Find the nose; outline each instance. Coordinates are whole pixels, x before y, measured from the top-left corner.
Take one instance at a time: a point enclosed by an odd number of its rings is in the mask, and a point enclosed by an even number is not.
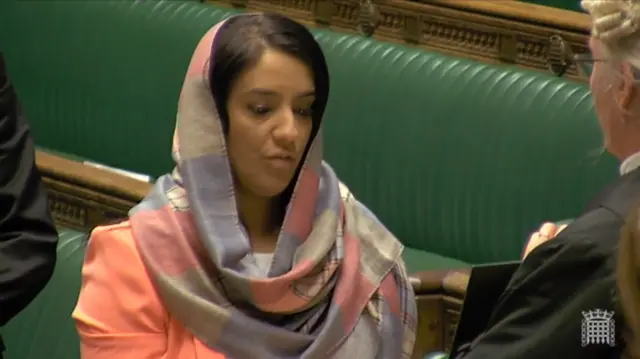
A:
[[[283,113],[277,126],[274,130],[273,134],[277,144],[284,147],[289,149],[293,143],[295,145],[295,141],[298,136],[298,131],[296,119],[295,114],[289,109],[283,111]]]

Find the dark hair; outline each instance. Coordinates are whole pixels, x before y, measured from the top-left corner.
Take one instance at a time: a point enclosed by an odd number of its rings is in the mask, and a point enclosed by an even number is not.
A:
[[[312,111],[312,128],[311,135],[304,153],[305,159],[311,143],[316,136],[318,132],[329,95],[329,75],[326,61],[321,48],[311,33],[302,25],[282,15],[266,13],[235,16],[229,19],[223,24],[215,38],[212,46],[208,76],[211,89],[225,134],[229,131],[229,119],[227,105],[230,91],[239,75],[245,70],[259,61],[265,50],[270,49],[279,50],[296,58],[309,67],[313,75],[315,99],[311,107]],[[284,218],[286,206],[289,202],[302,165],[301,163],[294,176],[292,181],[280,196],[276,204],[278,208],[274,211],[273,226],[279,226]]]

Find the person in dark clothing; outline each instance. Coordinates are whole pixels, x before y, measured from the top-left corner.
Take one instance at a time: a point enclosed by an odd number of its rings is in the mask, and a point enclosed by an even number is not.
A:
[[[620,244],[618,254],[617,281],[621,306],[627,323],[627,327],[623,333],[625,340],[626,347],[622,358],[627,359],[635,359],[640,358],[640,206],[636,206],[631,212],[621,233]]]
[[[629,329],[621,307],[616,281],[617,258],[621,230],[629,213],[640,202],[640,86],[640,55],[637,50],[640,45],[640,0],[583,0],[582,4],[594,20],[590,44],[591,54],[581,54],[572,58],[589,77],[594,103],[608,152],[621,160],[620,177],[598,195],[578,218],[557,234],[552,232],[553,239],[545,241],[538,238],[550,234],[537,232],[531,238],[538,246],[530,250],[493,309],[487,329],[462,351],[451,356],[457,359],[618,359],[626,350],[625,333]]]
[[[622,337],[624,321],[617,299],[615,274],[617,249],[621,228],[628,212],[640,197],[640,169],[635,169],[618,180],[588,207],[586,211],[553,239],[538,245],[524,260],[494,308],[487,330],[471,343],[461,355],[457,355],[454,359],[536,359],[540,358],[577,359],[618,359],[624,347]],[[612,325],[607,327],[606,338],[588,330],[588,316],[595,315],[598,309],[603,316],[613,315],[613,321],[604,320]]]
[[[35,164],[35,152],[28,125],[19,107],[16,94],[7,74],[2,54],[0,52],[0,328],[29,304],[44,287],[51,277],[55,265],[56,255],[57,232],[49,210],[48,199]],[[0,359],[4,347],[0,337]]]

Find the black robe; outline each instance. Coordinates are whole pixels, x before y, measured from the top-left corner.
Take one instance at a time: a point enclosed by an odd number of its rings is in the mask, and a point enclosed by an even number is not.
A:
[[[56,258],[57,232],[49,210],[47,196],[35,164],[34,147],[26,120],[20,111],[16,94],[7,76],[2,55],[0,52],[0,328],[27,306],[44,287],[52,275]],[[0,359],[2,356],[3,345],[0,337]]]
[[[601,359],[619,358],[624,345],[621,338],[624,330],[624,321],[617,299],[615,272],[620,231],[630,210],[640,202],[640,169],[636,169],[618,179],[598,195],[587,207],[586,211],[556,237],[533,250],[520,266],[495,306],[486,331],[468,346],[462,355],[457,355],[456,359]],[[602,343],[593,343],[595,338],[591,334],[597,336]],[[597,334],[593,327],[600,328]],[[609,320],[606,314],[613,315]]]

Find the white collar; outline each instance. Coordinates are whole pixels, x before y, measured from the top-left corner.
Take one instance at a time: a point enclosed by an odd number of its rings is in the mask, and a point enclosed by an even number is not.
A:
[[[640,167],[640,152],[638,152],[634,154],[625,159],[620,166],[620,173],[621,175],[625,175],[634,170]]]

